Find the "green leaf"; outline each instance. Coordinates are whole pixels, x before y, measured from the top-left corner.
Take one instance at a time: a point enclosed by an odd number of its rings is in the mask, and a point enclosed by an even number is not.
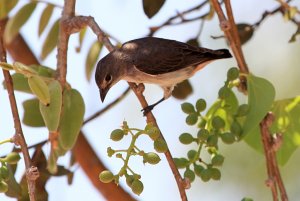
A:
[[[15,178],[13,170],[12,165],[8,164],[7,165],[9,172],[9,178],[7,182],[8,186],[8,191],[4,194],[7,196],[17,198],[21,196],[22,190],[21,192],[21,187],[17,182]]]
[[[165,2],[165,0],[143,0],[143,5],[144,13],[146,14],[148,18],[152,18],[161,8]]]
[[[7,23],[6,27],[4,31],[4,41],[8,44],[12,42],[12,41],[19,32],[20,28],[25,24],[30,17],[36,7],[36,2],[30,2],[22,7],[16,14],[16,15],[9,19]]]
[[[59,19],[55,21],[46,38],[43,44],[42,49],[41,56],[40,56],[42,60],[43,60],[53,51],[57,44],[59,31],[59,25],[60,19]]]
[[[102,44],[97,41],[95,41],[90,48],[88,53],[87,56],[86,60],[85,67],[86,76],[87,80],[90,80],[92,72],[95,67],[95,65],[96,63],[103,46],[103,44]]]
[[[242,136],[245,136],[251,132],[254,128],[258,126],[261,121],[270,110],[275,97],[275,90],[273,86],[268,80],[249,74],[247,78],[248,94],[248,100],[249,110],[244,123],[243,126],[243,131]]]
[[[45,123],[49,131],[52,132],[57,131],[59,124],[61,111],[62,103],[62,90],[61,86],[59,82],[55,80],[50,83],[48,87],[49,87],[50,99],[50,104],[48,105],[47,106],[41,103],[39,105],[40,111],[44,120]]]
[[[32,93],[28,84],[28,78],[22,74],[18,73],[16,73],[12,75],[13,84],[14,90],[22,92],[29,93],[31,94]],[[4,81],[3,82],[3,86],[6,90],[6,85]]]
[[[63,94],[63,103],[62,114],[59,129],[59,142],[64,149],[71,149],[74,145],[76,141],[78,135],[83,122],[85,107],[83,99],[81,95],[77,90],[73,89],[69,90],[65,90]]]
[[[49,105],[50,101],[50,96],[49,89],[47,85],[43,79],[38,76],[32,76],[28,78],[28,83],[31,90],[37,97],[40,101],[42,103],[45,105]]]
[[[184,99],[186,98],[193,93],[193,89],[189,81],[190,80],[184,80],[184,81],[176,85],[173,91],[172,92],[172,96],[178,99]]]
[[[77,48],[76,46],[76,51],[79,52],[81,51],[82,46],[84,38],[86,35],[87,28],[86,27],[82,29],[81,30],[78,35],[79,37],[78,36],[79,42],[79,44]]]
[[[7,17],[9,12],[17,5],[18,1],[19,0],[0,0],[0,20],[5,18]]]
[[[37,73],[37,71],[33,68],[30,66],[28,66],[22,63],[18,62],[14,62],[14,65],[13,66],[16,72],[19,73],[26,75],[24,76],[29,76],[36,75]]]
[[[282,144],[280,148],[276,153],[278,161],[280,165],[285,165],[288,161],[291,156],[294,152],[300,145],[300,126],[299,121],[300,123],[300,96],[289,99],[285,99],[276,101],[273,105],[272,110],[275,116],[275,120],[270,129],[271,133],[280,133],[283,135],[283,139]],[[263,153],[262,145],[261,141],[261,137],[259,126],[258,126],[250,133],[245,138],[245,142],[254,149],[262,153]]]
[[[48,24],[53,12],[54,8],[55,7],[51,4],[48,4],[43,11],[40,19],[39,24],[38,35],[41,36],[41,35],[45,29],[45,28]]]
[[[33,127],[44,127],[45,125],[39,109],[39,100],[35,98],[34,99],[30,99],[23,102],[24,113],[23,118],[22,120],[25,125]]]

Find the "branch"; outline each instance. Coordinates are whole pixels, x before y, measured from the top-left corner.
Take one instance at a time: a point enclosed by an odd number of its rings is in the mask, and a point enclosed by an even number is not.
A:
[[[31,161],[26,142],[22,129],[18,111],[15,97],[14,92],[12,79],[10,74],[9,71],[3,70],[3,74],[4,76],[10,103],[12,115],[13,117],[15,130],[15,134],[13,138],[15,145],[20,146],[24,157],[24,159],[26,170],[26,177],[29,193],[29,197],[31,201],[35,201],[36,200],[35,195],[35,180],[39,177],[39,173],[36,167],[32,166]],[[5,21],[1,21],[0,30],[0,61],[3,62],[7,62],[6,57],[6,52],[4,48],[3,39],[3,33],[5,26]]]
[[[184,11],[176,14],[176,15],[171,17],[163,23],[161,25],[153,27],[150,27],[150,31],[148,35],[149,36],[153,36],[155,33],[156,32],[163,27],[171,25],[175,25],[182,24],[184,23],[193,21],[205,18],[209,13],[204,14],[200,16],[189,19],[184,19],[183,16],[201,8],[206,5],[210,1],[206,0],[205,1],[198,5],[194,7]],[[182,19],[181,20],[180,22],[174,23],[173,22],[173,21],[178,18]]]
[[[115,48],[110,41],[106,35],[101,29],[95,21],[93,17],[89,16],[79,16],[68,19],[68,20],[67,26],[68,24],[69,26],[66,30],[70,33],[74,33],[87,26],[89,26],[92,30],[97,36],[99,42],[103,43],[109,51],[113,51]],[[182,179],[176,166],[173,160],[171,153],[168,150],[165,154],[166,157],[173,174],[176,180],[177,184],[180,194],[182,200],[187,200],[187,197],[185,192],[185,188],[187,188],[188,184],[186,184],[185,180]],[[143,109],[144,108],[148,106],[148,104],[143,94],[143,85],[136,86],[136,84],[127,82],[128,83],[130,87],[134,92],[138,99]],[[158,127],[157,123],[155,118],[151,112],[146,113],[147,122],[150,123],[150,122],[154,125]],[[161,132],[161,136],[163,139],[163,136]]]
[[[288,201],[287,193],[286,192],[285,187],[282,180],[278,166],[276,158],[276,150],[278,150],[278,146],[275,144],[277,144],[272,137],[271,133],[270,133],[269,129],[272,124],[274,120],[274,115],[270,112],[269,112],[260,124],[260,128],[263,146],[265,154],[267,168],[268,178],[266,182],[266,185],[271,188],[273,199],[274,201],[278,201],[278,197],[277,188],[279,189],[282,201]]]

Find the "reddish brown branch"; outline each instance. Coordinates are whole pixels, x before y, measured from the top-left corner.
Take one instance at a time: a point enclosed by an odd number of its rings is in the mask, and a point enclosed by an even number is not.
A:
[[[26,142],[22,129],[15,97],[14,92],[12,79],[10,74],[9,71],[3,70],[3,73],[8,94],[11,110],[14,122],[15,132],[15,134],[13,138],[16,145],[21,147],[22,153],[23,153],[26,170],[26,176],[28,187],[29,193],[29,197],[31,201],[35,201],[35,180],[38,178],[39,174],[37,168],[32,166],[31,161],[31,160]],[[3,62],[7,62],[6,57],[6,53],[3,42],[3,34],[5,26],[5,21],[1,21],[0,32],[0,61]]]

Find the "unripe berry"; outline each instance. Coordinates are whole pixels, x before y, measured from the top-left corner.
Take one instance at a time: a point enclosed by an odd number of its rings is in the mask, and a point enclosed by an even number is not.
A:
[[[222,134],[221,133],[221,138],[223,142],[227,144],[231,144],[235,141],[235,137],[234,134],[230,133],[232,132],[227,132]]]
[[[221,88],[220,89],[218,93],[220,99],[224,99],[228,97],[230,93],[230,89],[227,87],[225,86]]]
[[[188,102],[181,104],[181,108],[184,113],[188,114],[195,113],[195,111],[194,106],[190,103],[186,103]]]
[[[110,136],[110,139],[114,141],[119,141],[123,138],[124,134],[124,131],[120,129],[117,129],[113,130]]]
[[[230,130],[235,136],[240,137],[242,133],[242,128],[240,124],[236,121],[233,121],[231,125]]]
[[[216,135],[210,135],[209,137],[208,135],[207,141],[207,145],[210,146],[214,146],[215,147],[217,145],[218,141],[218,136]]]
[[[202,129],[198,131],[197,137],[200,142],[202,142],[206,141],[209,135],[209,131],[206,129]]]
[[[110,183],[112,180],[113,182],[114,176],[115,175],[111,174],[113,173],[107,170],[105,170],[103,171],[99,174],[99,178],[101,182],[106,183]]]
[[[187,133],[184,133],[179,136],[179,141],[183,144],[189,144],[193,142],[194,140],[193,136],[191,134]]]
[[[158,139],[154,141],[154,149],[159,153],[165,153],[168,149],[168,147],[164,139],[160,138],[158,138]]]
[[[189,125],[195,125],[196,124],[198,120],[198,116],[197,113],[193,113],[189,114],[186,118],[186,123]]]
[[[148,163],[154,165],[160,162],[161,159],[160,158],[157,154],[153,152],[148,152],[150,153],[145,153],[143,157],[143,159],[144,163]]]
[[[219,154],[215,154],[217,155],[213,155],[211,162],[213,166],[221,166],[223,164],[224,160],[224,156],[223,156]]]
[[[126,178],[126,182],[129,187],[131,187],[134,180],[134,176],[132,175],[127,175]]]
[[[199,177],[201,177],[201,173],[205,168],[204,167],[200,165],[194,164],[194,170],[195,174]]]
[[[219,169],[215,168],[210,168],[211,172],[211,178],[214,180],[220,180],[221,176],[221,173]]]
[[[115,154],[115,150],[114,150],[110,147],[108,147],[107,150],[107,154],[109,157],[113,156],[114,152]]]
[[[132,183],[131,188],[133,192],[134,193],[138,195],[140,195],[142,193],[144,186],[143,188],[143,183],[139,180],[134,180]]]
[[[241,117],[247,115],[249,111],[249,105],[247,104],[243,104],[239,106],[237,112],[237,116]]]
[[[20,156],[19,154],[15,152],[12,152],[8,154],[3,160],[3,161],[8,163],[11,164],[15,164],[20,160]]]
[[[6,165],[2,165],[2,167],[0,169],[0,175],[6,182],[8,180],[9,176],[9,171]]]
[[[200,176],[202,180],[202,181],[206,182],[210,180],[212,175],[211,170],[211,168],[206,168],[208,169],[203,169],[205,170],[201,171]]]
[[[146,130],[146,132],[153,141],[159,138],[160,134],[160,132],[158,128],[154,126],[150,127],[150,128]]]
[[[195,179],[195,174],[192,170],[188,169],[186,169],[186,171],[184,173],[184,178],[188,178],[190,182],[193,182]]]
[[[206,101],[204,99],[201,99],[197,100],[196,104],[196,108],[198,112],[201,112],[205,110],[206,106]]]
[[[207,122],[204,118],[200,118],[199,120],[198,127],[201,128],[205,128]]]
[[[189,150],[191,151],[188,151],[187,155],[189,160],[192,161],[194,160],[197,154],[197,151],[193,150]]]
[[[0,182],[0,193],[4,193],[8,191],[8,184],[3,180],[1,181]]]
[[[221,118],[222,117],[217,116],[213,117],[212,121],[212,125],[214,128],[218,130],[225,127],[225,121]]]
[[[233,67],[229,69],[227,73],[227,79],[230,81],[237,79],[239,76],[239,70],[237,68]]]

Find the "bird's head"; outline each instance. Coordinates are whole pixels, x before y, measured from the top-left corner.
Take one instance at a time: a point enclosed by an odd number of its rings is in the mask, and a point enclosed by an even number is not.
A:
[[[95,79],[97,84],[99,88],[101,101],[103,102],[109,89],[114,85],[122,78],[123,74],[122,72],[124,72],[122,68],[123,67],[118,64],[122,62],[119,62],[120,58],[117,58],[117,54],[113,51],[107,55],[98,62],[95,75]]]

